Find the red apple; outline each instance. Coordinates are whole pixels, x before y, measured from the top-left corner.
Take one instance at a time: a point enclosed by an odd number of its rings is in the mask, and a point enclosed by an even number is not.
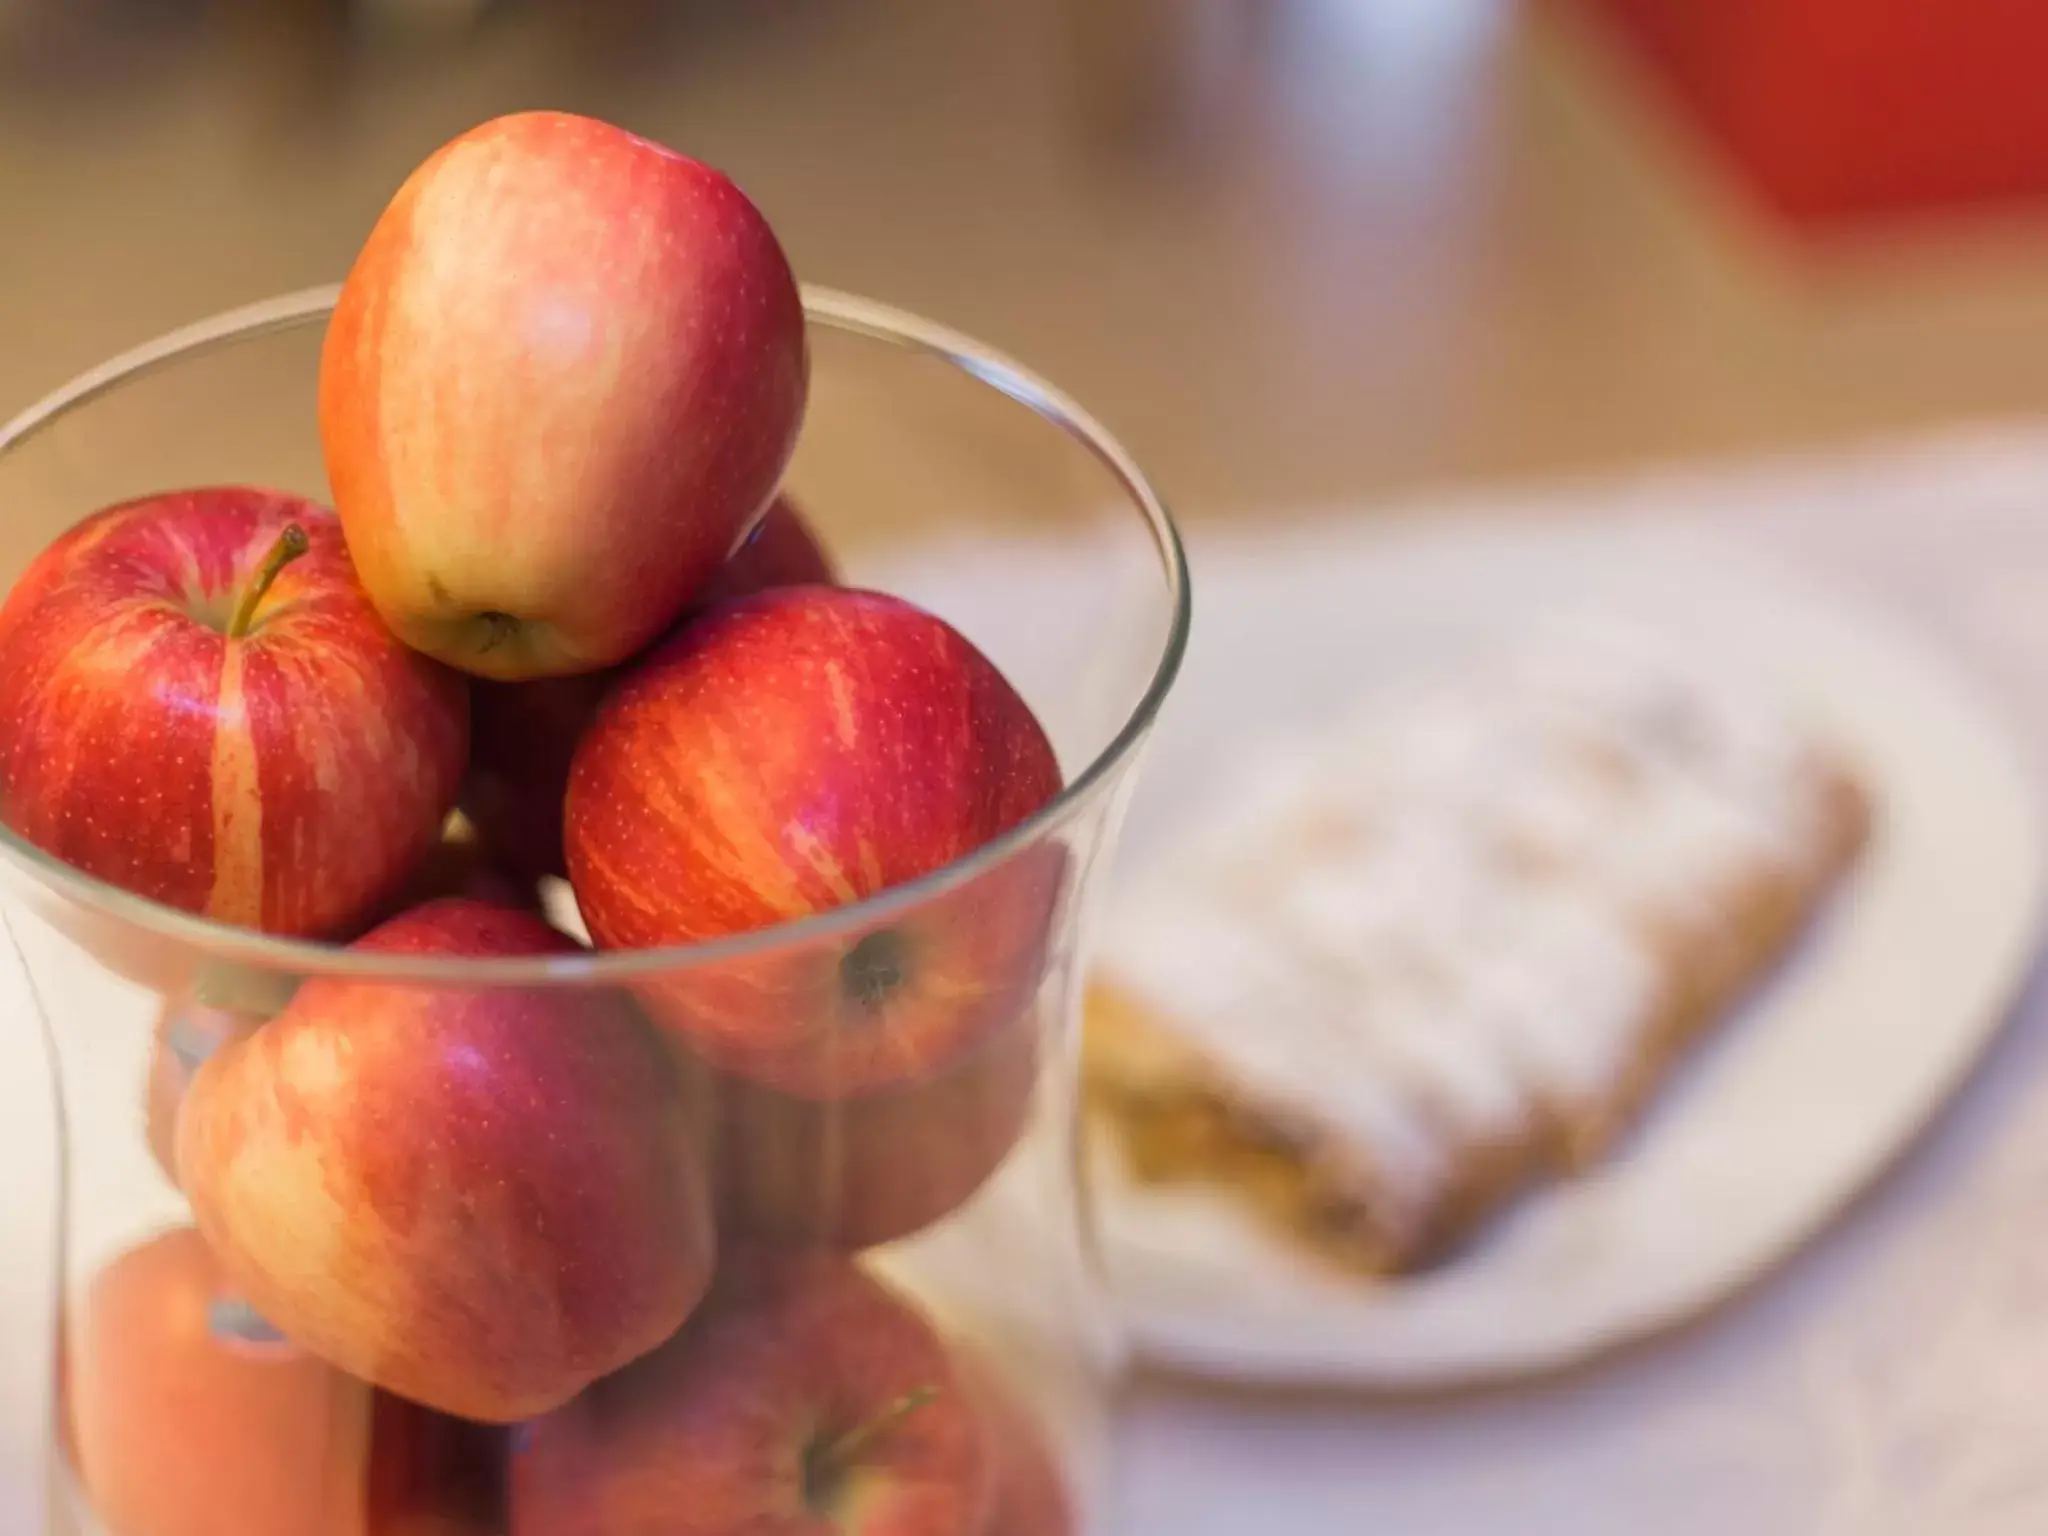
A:
[[[212,1536],[223,1529],[277,1536],[501,1536],[506,1522],[507,1439],[502,1429],[457,1420],[358,1383],[286,1342],[229,1289],[204,1241],[187,1227],[165,1233],[120,1258],[96,1279],[87,1296],[86,1376],[81,1383],[70,1370],[68,1330],[58,1338],[56,1439],[111,1536]],[[81,1439],[93,1447],[89,1476]]]
[[[980,1413],[987,1437],[995,1492],[994,1513],[982,1536],[1074,1536],[1080,1526],[1064,1475],[1039,1423],[1007,1388],[996,1371],[984,1361],[963,1355],[959,1360],[960,1373]]]
[[[510,683],[479,681],[473,689],[472,755],[460,802],[494,858],[531,877],[567,876],[563,842],[563,808],[575,747],[618,671]],[[700,608],[781,586],[836,583],[837,575],[814,531],[786,496],[778,496],[767,514],[695,601]]]
[[[461,805],[494,858],[534,879],[566,875],[562,828],[564,799],[574,749],[618,672],[609,671],[512,683],[478,682],[473,689],[473,744],[469,772],[461,792]]]
[[[145,1135],[151,1151],[163,1173],[176,1184],[175,1148],[178,1119],[189,1083],[201,1065],[230,1039],[254,1029],[260,1021],[194,1003],[167,1003],[159,1014],[154,1032],[145,1102]]]
[[[810,585],[839,586],[840,574],[817,534],[787,493],[777,495],[767,512],[694,600],[693,606],[699,610],[775,588]]]
[[[500,1536],[505,1529],[509,1438],[504,1428],[456,1419],[383,1392],[377,1392],[372,1413],[372,1450],[366,1492],[369,1536]]]
[[[277,1018],[214,1055],[193,1078],[180,1119],[177,1168],[200,1227],[256,1307],[295,1340],[364,1380],[430,1407],[473,1420],[506,1423],[550,1409],[670,1336],[707,1288],[715,1239],[699,1149],[663,1054],[620,997],[583,990],[532,987],[477,990],[333,977],[308,980]],[[424,906],[372,932],[354,950],[392,958],[533,956],[569,952],[575,946],[530,914],[458,898]]]
[[[460,897],[539,913],[540,896],[536,880],[524,877],[512,863],[488,845],[468,815],[459,810],[449,816],[442,835],[420,865],[416,867],[397,900],[380,916],[384,922],[422,904],[448,897]]]
[[[497,119],[456,138],[415,170],[381,216],[346,280],[325,342],[320,375],[320,430],[337,506],[366,586],[392,628],[414,647],[486,678],[517,679],[597,670],[627,659],[667,629],[768,505],[794,448],[809,384],[805,324],[799,289],[767,220],[730,181],[704,165],[597,120],[538,111]]]
[[[941,1340],[914,1308],[844,1258],[818,1252],[801,1257],[746,1255],[723,1271],[712,1301],[673,1342],[529,1428],[512,1464],[512,1536],[733,1536],[979,1536],[991,1511],[990,1457],[983,1424]]]
[[[81,1484],[108,1536],[217,1536],[228,1531],[280,1536],[361,1536],[365,1529],[364,1488],[370,1437],[370,1389],[275,1335],[241,1300],[196,1232],[184,1227],[163,1233],[115,1260],[91,1282],[70,1359],[65,1395]]]
[[[1057,795],[1061,777],[1051,745],[1028,707],[985,656],[942,621],[892,597],[840,589],[796,586],[724,605],[685,628],[617,684],[583,737],[571,775],[565,831],[570,878],[591,934],[602,948],[644,948],[716,939],[839,908],[939,870],[1020,824]],[[789,1094],[821,1100],[846,1099],[928,1076],[967,1053],[1024,1010],[1038,982],[1066,861],[1056,844],[1028,848],[965,884],[859,931],[678,973],[644,989],[648,1008],[712,1066]]]
[[[1018,1144],[1033,1103],[1039,1057],[1036,1013],[1027,1010],[966,1056],[924,1080],[900,1084],[860,1098],[829,1102],[794,1097],[735,1078],[719,1079],[711,1091],[720,1130],[715,1174],[724,1230],[764,1241],[861,1249],[911,1236],[952,1214],[978,1192]]]
[[[399,645],[364,597],[332,513],[295,497],[260,490],[219,488],[163,495],[107,509],[75,527],[40,557],[0,611],[0,818],[26,839],[93,876],[156,900],[222,921],[292,936],[336,936],[360,924],[430,848],[458,787],[467,748],[467,695],[462,679]]]

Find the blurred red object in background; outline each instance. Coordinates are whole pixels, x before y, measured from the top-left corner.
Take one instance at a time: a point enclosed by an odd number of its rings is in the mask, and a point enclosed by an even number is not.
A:
[[[1770,206],[1800,227],[1831,226],[1923,210],[2048,196],[2048,87],[2043,84],[2043,61],[2048,59],[2048,4],[2041,0],[1585,0],[1664,79]]]

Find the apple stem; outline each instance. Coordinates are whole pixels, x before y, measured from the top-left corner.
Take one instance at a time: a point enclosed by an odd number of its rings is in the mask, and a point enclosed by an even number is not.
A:
[[[521,626],[517,618],[507,613],[492,611],[478,616],[487,630],[479,650],[487,655],[516,636]]]
[[[842,983],[849,998],[867,1012],[877,1012],[903,985],[910,970],[910,953],[904,937],[895,931],[883,929],[865,935],[842,958],[840,968]]]
[[[874,1416],[822,1447],[816,1454],[813,1465],[816,1475],[829,1478],[843,1474],[862,1455],[909,1417],[937,1399],[940,1394],[935,1386],[924,1386],[908,1392]]]
[[[253,581],[244,593],[235,610],[226,632],[228,639],[240,639],[248,633],[258,608],[283,570],[294,561],[308,552],[311,543],[303,527],[294,522],[283,530],[260,566]]]

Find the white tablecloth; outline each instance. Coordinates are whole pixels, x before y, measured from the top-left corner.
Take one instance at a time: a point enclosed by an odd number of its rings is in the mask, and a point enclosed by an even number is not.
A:
[[[1134,1536],[1255,1536],[1363,1532],[1508,1536],[2037,1536],[2048,1527],[2048,997],[2029,1000],[1988,1064],[1931,1135],[1822,1242],[1738,1303],[1688,1329],[1557,1380],[1420,1401],[1293,1396],[1141,1380],[1129,1411],[1122,1529]],[[1461,504],[1449,510],[1526,518],[1555,511],[1701,520],[1750,535],[1837,583],[1875,595],[1946,641],[2004,694],[2048,769],[2048,435],[2002,430],[1878,453],[1517,498],[1512,505]],[[45,1363],[50,1117],[37,1037],[0,963],[1,1122],[15,1151],[4,1176],[7,1261],[0,1270],[0,1536],[28,1531],[42,1473],[32,1432]]]

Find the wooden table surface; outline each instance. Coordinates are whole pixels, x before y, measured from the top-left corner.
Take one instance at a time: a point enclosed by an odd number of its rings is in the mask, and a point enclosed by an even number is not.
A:
[[[606,0],[615,46],[564,33],[564,6],[516,6],[452,41],[367,34],[341,56],[292,41],[282,19],[316,0],[222,0],[209,27],[164,19],[207,7],[159,0],[0,0],[0,216],[0,414],[121,345],[252,296],[336,278],[389,190],[440,139],[495,111],[549,103],[604,113],[726,166],[769,209],[805,276],[926,311],[1016,352],[1082,397],[1120,431],[1190,518],[1370,501],[1424,483],[1546,476],[1648,459],[1705,457],[1857,438],[1955,417],[2026,412],[2048,398],[2048,227],[2003,221],[1804,254],[1778,240],[1584,29],[1507,0],[784,0],[742,6]],[[108,12],[97,41],[34,19]]]

